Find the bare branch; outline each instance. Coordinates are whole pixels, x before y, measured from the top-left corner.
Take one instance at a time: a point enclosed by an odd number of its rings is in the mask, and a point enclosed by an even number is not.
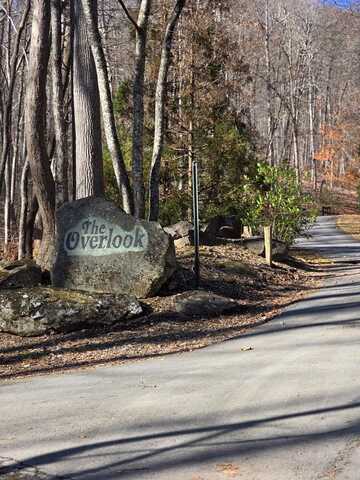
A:
[[[139,31],[139,27],[136,21],[133,19],[123,1],[124,0],[117,0],[119,4],[122,8],[125,14],[129,20],[133,25],[137,31]]]

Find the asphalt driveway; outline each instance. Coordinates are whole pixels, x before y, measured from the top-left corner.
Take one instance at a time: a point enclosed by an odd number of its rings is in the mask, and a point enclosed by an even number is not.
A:
[[[190,353],[149,360],[124,366],[101,367],[96,369],[0,384],[0,460],[8,464],[3,470],[3,478],[16,468],[31,466],[45,473],[67,479],[202,480],[238,479],[255,480],[360,480],[360,244],[336,230],[334,217],[324,217],[312,231],[313,237],[299,241],[301,248],[317,248],[336,262],[327,269],[332,274],[321,290],[288,308],[281,316],[262,327],[251,330],[240,338]]]

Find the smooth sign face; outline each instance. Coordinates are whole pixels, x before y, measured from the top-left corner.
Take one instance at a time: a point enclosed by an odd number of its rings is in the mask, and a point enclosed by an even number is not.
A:
[[[64,239],[64,248],[69,256],[100,256],[130,252],[141,252],[147,249],[148,243],[148,232],[141,226],[135,226],[133,230],[127,231],[116,225],[97,217],[90,217],[80,222],[74,227],[66,232]]]

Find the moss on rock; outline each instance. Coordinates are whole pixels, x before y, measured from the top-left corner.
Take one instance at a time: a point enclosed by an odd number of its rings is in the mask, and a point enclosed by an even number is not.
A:
[[[23,336],[35,336],[53,332],[65,332],[88,327],[111,325],[126,319],[140,315],[143,309],[135,298],[128,295],[98,294],[42,287],[11,290],[4,290],[0,292],[0,331]]]

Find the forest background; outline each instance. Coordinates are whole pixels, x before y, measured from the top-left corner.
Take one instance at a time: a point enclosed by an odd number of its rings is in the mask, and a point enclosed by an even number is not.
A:
[[[256,202],[249,200],[249,191],[257,189],[263,192],[276,182],[279,197],[292,198],[299,211],[307,205],[309,192],[323,203],[333,202],[332,194],[344,197],[355,192],[359,186],[360,121],[359,98],[360,58],[359,15],[357,5],[307,0],[254,0],[157,0],[39,1],[4,0],[0,4],[0,117],[1,139],[0,182],[3,202],[2,231],[5,253],[16,247],[19,258],[32,254],[33,239],[41,229],[43,235],[53,239],[55,210],[65,201],[103,193],[134,216],[160,221],[164,225],[191,218],[191,164],[197,160],[200,173],[200,211],[203,222],[215,214],[236,214],[246,223],[256,222]]]

